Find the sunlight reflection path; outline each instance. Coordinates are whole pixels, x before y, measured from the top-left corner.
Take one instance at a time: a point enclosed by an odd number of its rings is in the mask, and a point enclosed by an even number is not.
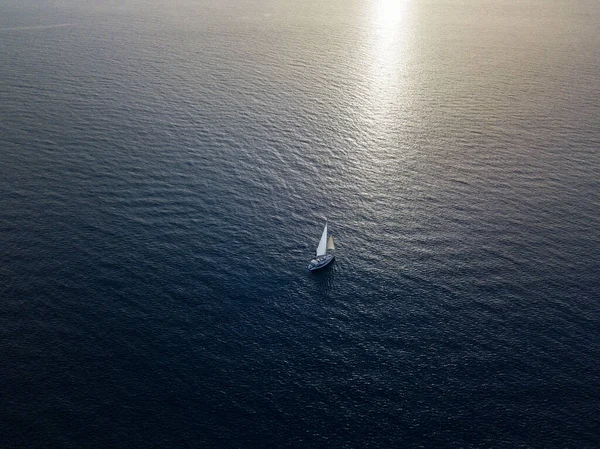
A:
[[[409,0],[376,0],[373,4],[371,25],[372,29],[370,55],[368,67],[369,98],[371,118],[382,132],[389,128],[387,121],[390,117],[396,115],[397,108],[405,106],[407,98],[406,92],[407,88],[406,83],[410,52],[411,23],[410,16],[413,2]]]
[[[396,29],[398,25],[400,25],[407,12],[410,3],[406,0],[378,0],[376,7],[376,16],[375,23],[378,33],[388,35]]]

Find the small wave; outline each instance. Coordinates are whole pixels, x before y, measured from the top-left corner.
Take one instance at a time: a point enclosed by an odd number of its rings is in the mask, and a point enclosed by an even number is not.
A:
[[[7,31],[17,31],[40,30],[58,28],[71,27],[77,25],[74,23],[62,23],[64,24],[44,25],[23,26],[3,28],[0,28],[0,32]]]

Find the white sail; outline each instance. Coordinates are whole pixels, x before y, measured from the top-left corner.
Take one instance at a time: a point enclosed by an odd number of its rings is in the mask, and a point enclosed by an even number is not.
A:
[[[326,222],[323,232],[318,246],[316,252],[317,257],[321,256],[326,254],[327,236],[327,224]]]
[[[327,247],[327,250],[335,250],[334,242],[333,241],[333,237],[331,236],[329,236]]]

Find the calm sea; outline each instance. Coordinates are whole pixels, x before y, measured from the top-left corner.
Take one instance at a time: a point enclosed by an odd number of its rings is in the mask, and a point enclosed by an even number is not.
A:
[[[0,6],[0,448],[591,448],[600,448],[600,4],[595,0],[85,0],[3,0]],[[324,271],[310,274],[306,267],[315,250],[326,218],[337,245],[336,262]]]

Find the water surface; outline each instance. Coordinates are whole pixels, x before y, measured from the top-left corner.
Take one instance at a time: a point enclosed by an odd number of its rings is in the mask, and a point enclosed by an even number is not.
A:
[[[176,4],[132,0],[47,3],[11,0],[0,6],[0,281],[1,383],[0,447],[129,447],[277,447],[596,448],[600,443],[600,303],[600,152],[599,4],[592,1],[331,1],[183,1]],[[336,242],[337,259],[329,269],[311,275],[306,268],[327,217]]]

